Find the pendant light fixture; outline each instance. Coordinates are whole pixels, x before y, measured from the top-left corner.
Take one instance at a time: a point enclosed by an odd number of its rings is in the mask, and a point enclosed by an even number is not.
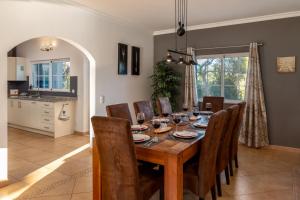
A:
[[[182,64],[189,65],[197,65],[197,62],[193,60],[193,56],[192,55],[187,53],[188,40],[187,23],[187,16],[188,0],[175,0],[175,31],[174,36],[175,48],[174,50],[170,49],[168,51],[167,56],[165,60],[168,63],[174,63],[182,65]],[[185,36],[185,51],[182,51],[178,50],[178,39],[184,36]],[[177,62],[174,58],[173,60],[172,54],[177,54],[180,56],[178,61]],[[189,58],[189,62],[186,62],[187,58]]]

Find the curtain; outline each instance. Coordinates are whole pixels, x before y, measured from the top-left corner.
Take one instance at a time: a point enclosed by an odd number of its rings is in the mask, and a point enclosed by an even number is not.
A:
[[[186,108],[191,111],[195,105],[196,106],[197,106],[198,96],[197,97],[196,78],[196,66],[192,65],[186,65],[185,72],[185,88],[184,103],[183,107]],[[194,60],[196,60],[195,55],[193,48],[189,47],[187,49],[187,53],[192,55]],[[190,61],[191,58],[189,57],[188,56],[186,62]]]
[[[245,144],[250,147],[259,148],[268,145],[269,143],[268,135],[267,118],[264,96],[263,86],[262,82],[260,64],[259,60],[258,47],[257,43],[251,43],[250,46],[249,61],[247,74],[246,89],[245,96],[246,106],[239,139],[241,143]]]

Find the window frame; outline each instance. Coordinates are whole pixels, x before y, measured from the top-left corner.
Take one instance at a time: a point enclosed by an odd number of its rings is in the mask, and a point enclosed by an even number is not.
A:
[[[52,63],[55,62],[63,61],[64,62],[70,62],[70,72],[71,70],[71,63],[70,58],[60,58],[62,59],[57,59],[41,60],[31,61],[31,80],[30,82],[33,87],[34,85],[33,80],[33,71],[32,73],[33,65],[36,64],[49,64],[49,88],[36,88],[32,87],[31,91],[45,91],[62,92],[70,92],[70,89],[72,88],[66,89],[53,89],[52,86],[52,81],[53,77],[52,70]],[[70,73],[69,76],[71,77]]]
[[[249,60],[249,52],[240,52],[238,53],[233,53],[217,54],[197,55],[196,57],[197,61],[198,59],[202,59],[217,58],[221,59],[221,86],[221,96],[224,97],[225,97],[225,91],[224,93],[225,83],[225,68],[224,59],[229,57],[248,57]],[[235,102],[240,101],[242,100],[228,99],[224,99],[228,102]],[[207,89],[208,90],[207,82],[205,79],[205,87],[206,93],[208,93]],[[202,98],[198,98],[198,100],[202,101]],[[205,71],[207,75],[207,68]],[[197,74],[197,70],[196,68],[196,72]]]

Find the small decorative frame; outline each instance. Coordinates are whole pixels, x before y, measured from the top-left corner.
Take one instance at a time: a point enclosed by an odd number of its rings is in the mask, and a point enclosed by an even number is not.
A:
[[[134,75],[140,75],[140,48],[138,47],[132,46],[131,57],[131,74]]]
[[[127,75],[128,58],[128,45],[120,43],[118,45],[118,74],[121,75]]]
[[[294,56],[290,56],[292,57],[277,57],[277,71],[280,73],[291,73],[296,71],[296,57]]]

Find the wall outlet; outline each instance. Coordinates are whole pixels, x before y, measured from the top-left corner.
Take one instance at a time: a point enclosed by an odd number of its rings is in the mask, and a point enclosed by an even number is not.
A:
[[[100,104],[104,104],[105,98],[102,94],[99,98],[99,100]]]

